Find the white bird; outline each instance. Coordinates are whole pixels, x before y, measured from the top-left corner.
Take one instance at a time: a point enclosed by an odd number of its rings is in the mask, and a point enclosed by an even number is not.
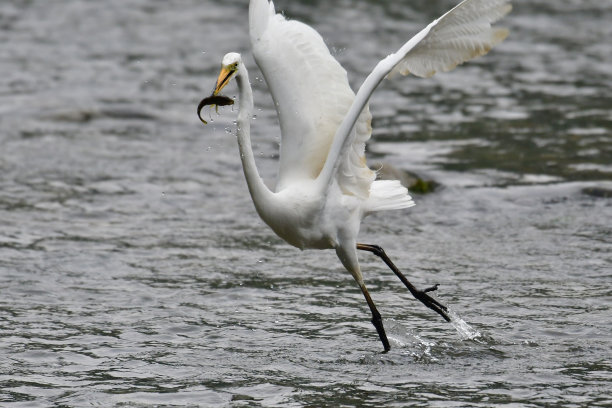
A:
[[[234,52],[225,55],[213,95],[203,100],[198,109],[198,116],[204,104],[230,104],[219,93],[235,76],[239,91],[239,111],[237,123],[237,139],[246,182],[259,217],[282,239],[299,249],[334,249],[341,262],[357,282],[371,310],[373,323],[386,351],[391,350],[380,315],[366,288],[358,260],[357,250],[369,251],[381,257],[417,299],[449,321],[446,307],[427,294],[438,286],[419,291],[408,281],[379,246],[358,243],[357,238],[362,219],[372,212],[407,208],[416,204],[398,180],[376,180],[376,173],[365,164],[365,143],[371,136],[371,116],[368,106],[369,97],[383,79],[397,73],[428,77],[439,71],[449,71],[465,61],[485,54],[508,35],[508,30],[491,26],[511,10],[508,0],[465,0],[419,32],[396,52],[380,61],[366,79],[355,95],[349,85],[346,72],[330,53],[321,36],[309,26],[297,21],[287,20],[275,11],[273,3],[268,0],[250,0],[249,13],[250,36],[253,54],[271,92],[279,117],[281,130],[280,163],[276,187],[272,192],[259,176],[250,142],[250,120],[253,114],[253,98],[247,69],[240,55]]]

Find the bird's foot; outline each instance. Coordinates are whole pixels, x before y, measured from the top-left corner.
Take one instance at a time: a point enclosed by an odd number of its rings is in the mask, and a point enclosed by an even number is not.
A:
[[[420,301],[426,306],[442,316],[449,323],[451,320],[448,314],[448,308],[426,293],[437,290],[439,285],[437,284],[422,290],[417,289],[401,272],[392,262],[381,247],[376,245],[362,244],[357,244],[357,249],[370,252],[381,258],[385,263],[396,275],[408,289],[414,297]]]
[[[422,302],[426,306],[436,312],[440,315],[448,322],[452,321],[451,320],[448,314],[448,308],[444,305],[426,293],[434,291],[438,289],[439,284],[430,287],[422,290],[411,291],[415,298]]]

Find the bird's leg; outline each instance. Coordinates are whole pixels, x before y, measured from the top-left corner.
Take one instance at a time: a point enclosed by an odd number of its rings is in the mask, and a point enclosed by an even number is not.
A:
[[[388,352],[390,349],[390,345],[383,326],[382,318],[375,305],[367,289],[364,284],[359,284],[361,289],[372,313],[372,318],[371,322],[375,327],[382,343],[384,348],[384,352]]]
[[[381,247],[377,245],[362,244],[358,243],[357,245],[357,249],[371,252],[381,258],[385,263],[395,274],[409,290],[414,297],[422,302],[426,306],[439,314],[448,322],[451,320],[447,312],[448,312],[448,308],[426,293],[437,290],[438,284],[420,291],[411,283],[407,279],[392,262]]]

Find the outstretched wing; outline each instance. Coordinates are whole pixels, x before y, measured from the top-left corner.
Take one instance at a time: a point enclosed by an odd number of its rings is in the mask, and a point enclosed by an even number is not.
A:
[[[392,70],[391,75],[398,72],[404,75],[413,74],[420,77],[429,77],[440,71],[446,72],[451,70],[461,63],[489,52],[493,46],[504,40],[508,34],[508,29],[492,27],[491,24],[497,21],[511,11],[512,7],[507,0],[465,0],[438,19],[430,24],[407,43],[395,54],[402,58]]]
[[[475,57],[486,54],[491,48],[507,37],[508,29],[492,27],[492,24],[512,10],[508,0],[465,0],[430,24],[411,39],[395,53],[380,61],[361,86],[351,107],[337,131],[324,167],[319,176],[320,187],[326,190],[334,177],[341,172],[347,152],[351,151],[354,142],[353,127],[376,87],[387,76],[398,72],[405,75],[410,73],[422,77],[428,77],[439,71],[448,71],[460,64]]]
[[[330,53],[321,36],[312,28],[297,21],[289,21],[275,12],[273,4],[267,0],[251,0],[249,12],[250,35],[254,57],[264,76],[273,98],[279,118],[281,129],[280,164],[277,185],[277,192],[298,179],[316,179],[324,165],[336,131],[353,103],[355,96],[348,82],[347,73]],[[345,192],[367,196],[369,186],[375,175],[365,164],[364,145],[371,133],[371,117],[366,102],[355,119],[355,137],[344,155],[345,170],[338,173],[340,183]]]

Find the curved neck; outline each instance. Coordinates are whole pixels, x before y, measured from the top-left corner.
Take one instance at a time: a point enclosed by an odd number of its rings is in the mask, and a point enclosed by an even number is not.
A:
[[[263,213],[272,199],[273,194],[264,183],[259,174],[256,165],[250,139],[250,123],[253,112],[253,96],[248,74],[249,73],[242,62],[238,67],[236,78],[239,91],[239,112],[237,122],[237,138],[243,170],[249,190],[257,211],[262,218]]]

